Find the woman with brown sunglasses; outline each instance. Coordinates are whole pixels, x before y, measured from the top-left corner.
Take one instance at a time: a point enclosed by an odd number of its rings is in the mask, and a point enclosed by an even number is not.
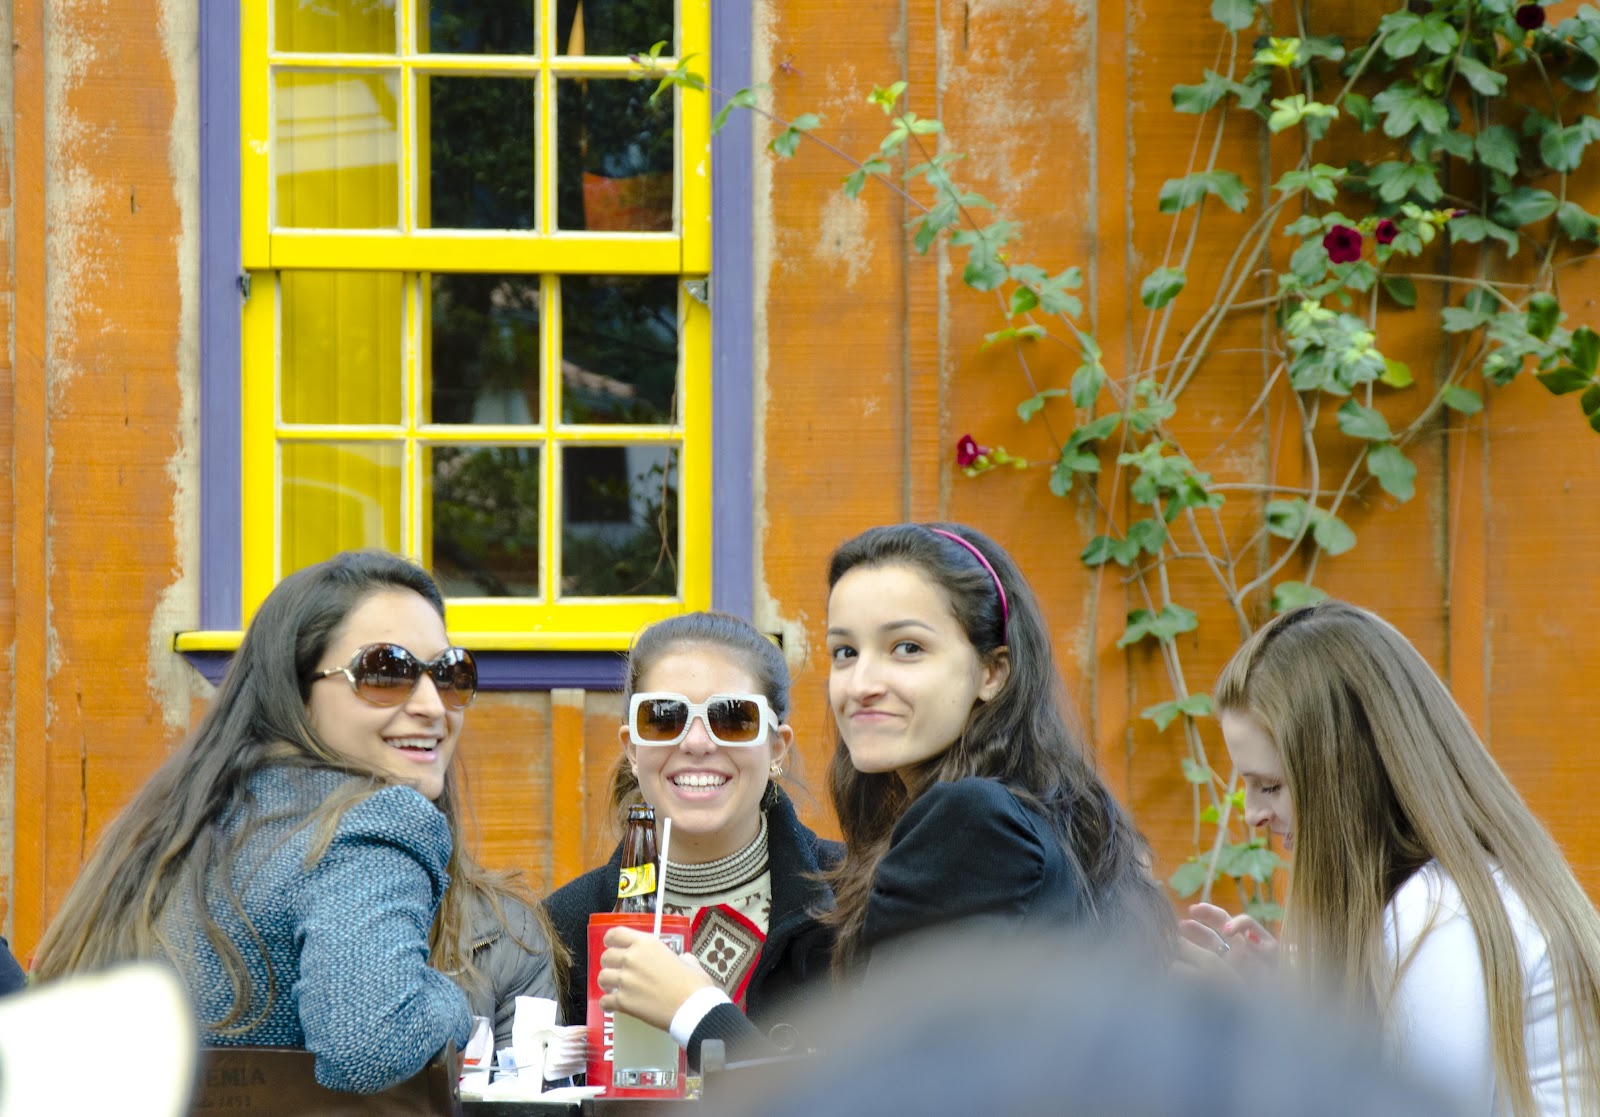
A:
[[[478,683],[471,653],[448,645],[440,591],[424,570],[381,552],[347,552],[286,577],[263,602],[202,724],[109,826],[39,946],[34,974],[43,979],[133,958],[167,958],[185,978],[207,1043],[298,1047],[315,1053],[318,1081],[352,1093],[380,1091],[417,1073],[446,1042],[466,1043],[473,1013],[501,1015],[507,1033],[515,994],[555,996],[558,963],[542,912],[510,880],[477,864],[463,847],[453,758],[464,715]]]

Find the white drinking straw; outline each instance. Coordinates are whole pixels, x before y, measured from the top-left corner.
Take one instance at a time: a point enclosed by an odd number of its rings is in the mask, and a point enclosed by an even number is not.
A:
[[[660,849],[660,870],[657,883],[657,892],[655,904],[653,935],[659,939],[661,933],[664,897],[672,821],[669,816],[662,821]]]

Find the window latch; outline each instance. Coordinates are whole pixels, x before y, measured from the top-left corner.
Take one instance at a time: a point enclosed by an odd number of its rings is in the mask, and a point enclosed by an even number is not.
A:
[[[709,307],[710,290],[709,285],[709,277],[696,279],[690,279],[683,282],[684,289],[691,297],[701,304]]]
[[[252,281],[251,273],[247,272],[243,272],[237,276],[236,283],[238,289],[243,300],[248,301],[251,295]]]

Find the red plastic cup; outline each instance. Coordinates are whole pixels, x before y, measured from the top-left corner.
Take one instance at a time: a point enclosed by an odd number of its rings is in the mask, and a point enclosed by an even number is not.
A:
[[[600,1003],[602,992],[598,986],[599,960],[605,948],[603,942],[606,932],[613,927],[628,927],[649,932],[654,929],[654,915],[645,913],[600,913],[591,915],[588,928],[588,961],[587,1017],[588,1043],[587,1081],[590,1086],[603,1086],[607,1097],[644,1097],[662,1098],[683,1096],[687,1070],[686,1055],[681,1049],[677,1050],[677,1069],[670,1083],[650,1084],[613,1084],[615,1022],[613,1014],[602,1009]],[[688,947],[690,923],[686,916],[663,914],[661,938],[680,952]]]

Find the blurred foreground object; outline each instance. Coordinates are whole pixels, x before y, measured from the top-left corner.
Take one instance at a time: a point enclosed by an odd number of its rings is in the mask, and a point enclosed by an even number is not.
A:
[[[40,989],[19,994],[0,1003],[0,1117],[25,1117],[112,1109],[122,1117],[176,1117],[183,1112],[194,1076],[197,1037],[189,1005],[176,975],[156,964],[131,964],[97,974],[60,980]]]
[[[935,1117],[1071,1114],[1076,1117],[1231,1117],[1260,1110],[1303,1117],[1444,1117],[1457,1112],[1382,1061],[1376,1037],[1354,1033],[1322,1011],[1296,1004],[1276,989],[1217,984],[1155,972],[1111,950],[1065,936],[1005,939],[988,938],[947,939],[892,970],[872,973],[859,994],[839,1003],[810,1034],[830,1035],[829,1051],[811,1060],[790,1060],[707,1075],[704,1095],[717,1112],[780,1117],[858,1117],[889,1112]]]

